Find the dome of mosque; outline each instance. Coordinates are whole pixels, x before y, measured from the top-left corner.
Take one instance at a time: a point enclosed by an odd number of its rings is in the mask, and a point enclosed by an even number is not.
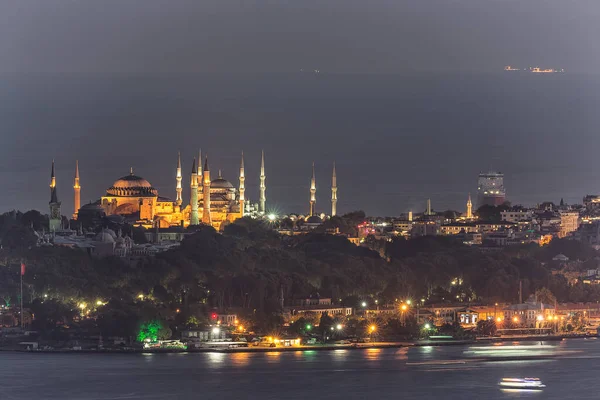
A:
[[[136,175],[134,175],[132,171],[129,175],[122,177],[115,181],[111,187],[107,191],[107,195],[112,196],[138,197],[149,196],[157,196],[157,190],[145,179]]]
[[[318,216],[315,215],[310,217],[304,222],[311,224],[319,224],[323,222],[323,220]]]
[[[114,243],[116,239],[116,234],[110,229],[104,229],[96,235],[95,240],[95,241],[105,243]]]
[[[211,181],[211,188],[215,188],[228,189],[234,188],[233,184],[225,179],[221,178],[218,178]]]

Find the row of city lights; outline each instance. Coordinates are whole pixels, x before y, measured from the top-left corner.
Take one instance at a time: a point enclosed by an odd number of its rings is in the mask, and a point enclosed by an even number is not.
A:
[[[564,320],[564,317],[560,317],[556,315],[552,316],[548,316],[547,318],[543,318],[545,317],[539,314],[536,318],[537,321],[541,322],[545,320],[549,321],[553,321]],[[514,316],[511,320],[515,323],[521,322],[518,316]],[[497,317],[495,322],[501,323],[504,319],[501,317]]]

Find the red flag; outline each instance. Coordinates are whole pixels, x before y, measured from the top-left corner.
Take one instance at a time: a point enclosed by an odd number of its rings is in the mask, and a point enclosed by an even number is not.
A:
[[[22,262],[21,265],[21,276],[24,276],[25,274],[25,272],[26,268],[25,263]]]

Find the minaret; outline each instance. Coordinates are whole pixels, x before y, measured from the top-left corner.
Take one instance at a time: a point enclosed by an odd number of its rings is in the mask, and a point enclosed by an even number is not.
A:
[[[431,202],[431,201],[429,198],[427,201],[427,206],[426,215],[432,215]]]
[[[312,170],[312,175],[310,189],[310,201],[309,216],[313,216],[315,215],[316,193],[316,183],[315,174],[314,163],[313,161]]]
[[[210,209],[211,205],[210,198],[210,187],[211,183],[210,172],[208,164],[208,159],[206,156],[204,165],[203,176],[203,216],[202,221],[204,224],[211,225],[212,222],[211,217],[211,213]]]
[[[79,171],[78,164],[78,160],[76,160],[76,169],[75,173],[73,189],[74,189],[74,208],[73,219],[76,220],[78,215],[78,212],[81,206],[80,199],[80,188],[81,190],[80,184]]]
[[[333,165],[332,182],[332,189],[331,187],[332,196],[331,200],[332,204],[332,208],[331,215],[332,217],[336,215],[337,211],[337,183],[336,174],[335,161]]]
[[[473,219],[472,208],[472,202],[470,192],[469,194],[467,204],[466,218],[469,219]]]
[[[196,161],[194,157],[193,163],[190,184],[191,193],[190,198],[191,213],[190,214],[190,225],[199,225],[198,204],[198,183],[197,174]]]
[[[239,198],[240,216],[244,218],[245,206],[245,179],[244,162],[244,158],[243,151],[241,157],[241,162],[239,176]]]
[[[54,159],[52,162],[51,175],[51,181],[50,185],[51,191],[51,196],[49,204],[50,213],[49,218],[49,231],[53,232],[61,228],[61,215],[60,206],[61,204],[58,200],[56,186]]]
[[[180,153],[178,153],[178,159],[176,173],[176,204],[177,206],[181,206],[183,201],[182,200],[182,179],[181,162]]]
[[[265,181],[266,175],[265,177],[264,155],[264,151],[262,151],[261,156],[261,160],[260,183],[260,187],[259,208],[259,212],[263,214],[267,213],[266,212],[266,186]]]
[[[201,149],[199,149],[198,158],[198,163],[197,167],[198,167],[197,173],[198,179],[198,192],[201,193],[202,193],[202,185],[203,187],[202,181],[203,177],[202,168],[202,158]]]

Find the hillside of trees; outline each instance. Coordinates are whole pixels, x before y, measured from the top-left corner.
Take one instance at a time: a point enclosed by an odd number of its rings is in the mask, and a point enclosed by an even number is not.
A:
[[[549,289],[559,301],[598,301],[600,292],[595,286],[578,284],[570,287],[564,277],[552,274],[552,257],[559,253],[588,263],[595,263],[596,252],[587,245],[567,240],[555,240],[547,247],[525,246],[489,253],[464,245],[450,237],[424,237],[410,240],[398,239],[391,242],[368,240],[373,249],[353,245],[343,237],[318,232],[295,236],[281,236],[259,221],[244,218],[230,225],[220,234],[210,227],[202,226],[184,240],[179,247],[130,264],[116,257],[94,258],[79,250],[49,246],[36,248],[32,228],[41,216],[25,213],[10,217],[0,216],[0,237],[3,245],[0,251],[0,297],[9,305],[18,301],[19,275],[21,260],[26,266],[24,303],[35,313],[35,329],[51,331],[57,325],[68,325],[83,314],[93,317],[95,328],[107,335],[133,336],[141,323],[152,318],[167,320],[173,330],[202,323],[213,309],[232,309],[261,329],[275,326],[279,321],[281,293],[286,305],[310,294],[333,298],[336,303],[356,308],[364,300],[378,299],[379,304],[393,303],[397,299],[426,299],[427,303],[456,301],[469,302],[517,302],[519,281],[523,282],[524,298],[542,288]],[[354,212],[348,219],[341,218],[331,222],[347,228],[353,224]]]

